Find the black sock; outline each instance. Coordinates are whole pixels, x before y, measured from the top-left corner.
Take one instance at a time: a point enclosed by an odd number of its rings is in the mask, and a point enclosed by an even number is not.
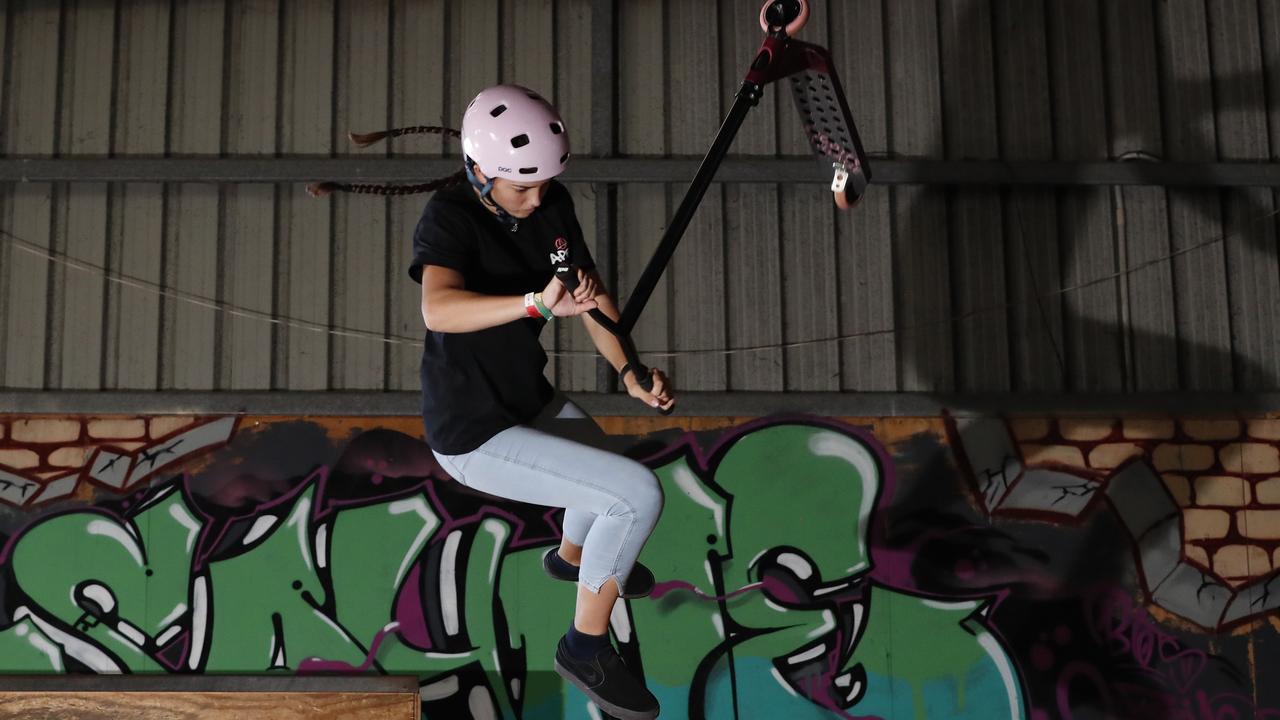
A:
[[[577,566],[559,556],[559,551],[552,552],[552,568],[560,574],[570,578],[577,578]]]
[[[559,556],[559,550],[552,552],[552,568],[556,569],[557,573],[573,578],[577,578],[577,566]]]
[[[570,655],[577,660],[588,660],[595,656],[600,650],[610,645],[610,641],[607,633],[600,635],[595,635],[583,633],[577,630],[572,621],[566,636],[566,646]]]

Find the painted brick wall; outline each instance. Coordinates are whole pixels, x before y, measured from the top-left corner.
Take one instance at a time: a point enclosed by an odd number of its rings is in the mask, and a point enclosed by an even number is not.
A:
[[[1051,468],[1104,482],[1129,463],[1144,459],[1155,469],[1182,511],[1186,557],[1234,586],[1265,576],[1280,565],[1280,418],[1179,420],[1159,418],[1075,419],[1021,418],[1008,421],[1027,468]]]
[[[117,490],[126,490],[142,483],[164,468],[225,441],[234,427],[234,418],[217,419],[183,416],[54,418],[54,417],[0,417],[0,502],[20,508],[70,497],[87,499],[92,485]],[[212,429],[213,442],[190,431],[203,427]]]

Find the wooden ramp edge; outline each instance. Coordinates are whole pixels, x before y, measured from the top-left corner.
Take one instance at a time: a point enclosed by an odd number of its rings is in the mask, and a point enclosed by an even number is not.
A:
[[[419,720],[421,711],[417,679],[411,676],[340,676],[124,675],[61,675],[57,676],[0,676],[0,719],[46,720],[51,719],[99,720],[129,718],[144,720],[175,720],[251,718],[258,720]]]

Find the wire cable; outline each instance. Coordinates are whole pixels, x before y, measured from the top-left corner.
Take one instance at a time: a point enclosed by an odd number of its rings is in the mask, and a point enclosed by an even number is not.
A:
[[[169,287],[85,261],[23,239],[0,228],[0,237],[16,250],[80,272],[100,277],[111,283],[238,317],[256,320],[280,326],[343,337],[368,340],[393,345],[421,346],[422,338],[394,335],[320,323],[289,316],[269,313]],[[1172,260],[1186,254],[1225,242],[1280,214],[1279,208],[1256,218],[1232,231],[1113,273],[1044,293],[1037,293],[1018,302],[1010,301],[971,309],[951,316],[909,325],[863,331],[801,341],[735,347],[673,350],[638,350],[644,355],[661,358],[719,355],[723,356],[790,349],[879,336],[922,331],[961,322],[978,315],[1020,307],[1111,281]],[[593,357],[598,354],[594,350],[548,350],[546,355],[560,358]]]

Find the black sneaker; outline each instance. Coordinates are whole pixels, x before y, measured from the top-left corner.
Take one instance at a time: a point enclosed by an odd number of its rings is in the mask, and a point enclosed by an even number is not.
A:
[[[658,700],[626,667],[611,644],[602,649],[590,660],[580,661],[570,656],[566,644],[566,640],[562,637],[557,647],[554,665],[558,674],[577,687],[604,712],[621,720],[649,720],[658,716],[660,709]]]
[[[648,596],[654,588],[656,582],[654,573],[638,561],[634,566],[625,584],[620,593],[620,597],[624,599],[634,599]],[[575,582],[579,579],[578,568],[570,565],[572,572],[565,572],[551,562],[552,558],[557,552],[558,548],[552,546],[544,555],[542,559],[543,568],[547,575],[554,579]]]

